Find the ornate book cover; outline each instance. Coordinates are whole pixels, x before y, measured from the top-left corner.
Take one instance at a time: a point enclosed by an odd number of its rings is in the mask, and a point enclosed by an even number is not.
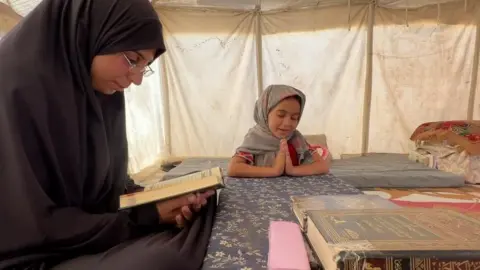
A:
[[[430,269],[444,265],[450,264],[477,266],[480,261],[480,220],[474,218],[452,210],[440,209],[402,208],[398,209],[328,210],[307,210],[307,236],[317,255],[326,269],[362,269],[367,266],[376,269],[420,269],[418,265],[429,263],[425,269]]]

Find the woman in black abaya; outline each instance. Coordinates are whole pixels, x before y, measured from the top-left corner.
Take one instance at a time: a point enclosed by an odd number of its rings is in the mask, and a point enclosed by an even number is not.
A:
[[[0,214],[0,268],[17,269],[169,269],[197,269],[201,267],[210,235],[215,208],[215,198],[206,199],[214,192],[187,196],[156,204],[145,205],[126,211],[118,211],[119,195],[138,189],[127,176],[127,149],[123,90],[132,83],[141,84],[143,76],[152,73],[148,65],[165,51],[160,21],[148,0],[45,0],[0,42]],[[182,230],[176,228],[185,225]]]

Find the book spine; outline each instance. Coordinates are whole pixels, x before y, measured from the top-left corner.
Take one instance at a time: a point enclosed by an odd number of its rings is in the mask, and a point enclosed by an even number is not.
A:
[[[347,270],[356,270],[360,269],[365,270],[449,270],[453,269],[458,270],[467,270],[480,269],[480,258],[476,259],[455,259],[419,258],[391,258],[371,258],[354,260],[356,259],[348,259],[344,262],[339,262],[339,266],[338,269]]]

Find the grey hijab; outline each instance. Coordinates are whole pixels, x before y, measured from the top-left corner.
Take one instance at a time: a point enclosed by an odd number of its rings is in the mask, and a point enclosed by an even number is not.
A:
[[[271,110],[283,100],[290,97],[296,96],[300,98],[301,113],[302,115],[306,99],[304,94],[299,90],[293,87],[285,85],[269,85],[263,92],[256,103],[254,111],[254,118],[256,125],[248,131],[241,146],[236,149],[236,153],[243,152],[248,152],[254,156],[255,166],[272,166],[275,160],[276,154],[279,150],[280,143],[280,139],[273,135],[268,126],[268,115]],[[287,137],[288,142],[294,146],[299,157],[299,164],[308,164],[313,162],[313,158],[311,154],[307,143],[303,135],[297,130]]]

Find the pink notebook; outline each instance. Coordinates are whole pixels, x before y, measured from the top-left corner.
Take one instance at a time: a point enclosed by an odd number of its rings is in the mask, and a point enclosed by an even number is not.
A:
[[[283,221],[271,221],[269,228],[269,243],[268,266],[268,270],[311,270],[307,253],[302,235],[299,227],[296,223]]]

